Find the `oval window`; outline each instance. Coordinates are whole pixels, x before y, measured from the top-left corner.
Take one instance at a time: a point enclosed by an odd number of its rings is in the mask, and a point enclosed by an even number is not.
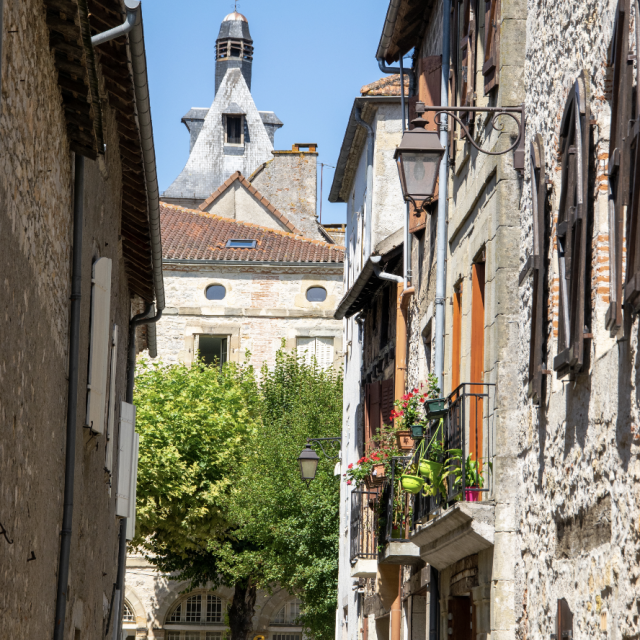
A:
[[[327,291],[322,287],[310,287],[306,293],[306,297],[308,301],[313,302],[322,302],[326,300],[327,296]]]
[[[205,295],[208,300],[221,300],[225,298],[226,294],[226,290],[224,286],[220,285],[211,285],[206,288]]]

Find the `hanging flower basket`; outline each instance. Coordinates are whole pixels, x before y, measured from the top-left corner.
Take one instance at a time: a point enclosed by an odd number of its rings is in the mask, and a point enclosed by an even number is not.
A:
[[[425,483],[424,479],[419,476],[409,475],[401,475],[401,482],[403,489],[409,493],[413,494],[417,494],[421,490]]]
[[[445,398],[438,398],[436,399],[430,399],[425,401],[425,407],[427,419],[433,419],[441,417],[446,414],[445,404],[446,400]]]
[[[413,424],[411,427],[411,435],[413,439],[418,439],[423,438],[424,434],[424,428],[422,424]]]
[[[414,442],[410,432],[412,431],[406,430],[396,432],[397,445],[399,449],[403,451],[408,451],[413,449]]]

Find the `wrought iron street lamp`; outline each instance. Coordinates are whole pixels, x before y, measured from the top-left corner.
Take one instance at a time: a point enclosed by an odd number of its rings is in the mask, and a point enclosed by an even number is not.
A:
[[[426,112],[435,112],[434,122],[440,129],[447,126],[442,116],[449,116],[457,122],[464,133],[466,140],[478,151],[486,155],[499,156],[514,150],[514,169],[524,172],[524,132],[525,120],[524,105],[513,107],[457,107],[427,106],[419,101],[416,105],[416,113],[421,115]],[[445,151],[441,143],[437,132],[424,130],[429,121],[419,117],[411,121],[415,128],[404,132],[401,142],[394,154],[398,167],[404,200],[412,202],[418,212],[433,199],[440,165]],[[455,113],[465,113],[471,115],[477,113],[487,113],[492,114],[491,126],[498,131],[505,129],[503,123],[498,121],[503,115],[512,118],[518,126],[518,137],[507,149],[500,151],[487,151],[477,144],[464,122]]]
[[[318,464],[320,458],[312,447],[311,442],[319,442],[323,453],[328,459],[340,459],[340,454],[333,456],[329,456],[326,452],[322,443],[328,441],[341,442],[341,437],[330,437],[326,438],[308,438],[305,447],[298,458],[300,469],[301,479],[308,485],[315,478]]]
[[[402,190],[405,201],[411,201],[416,209],[422,208],[423,204],[431,201],[434,196],[440,163],[443,157],[445,150],[440,142],[438,133],[434,131],[428,131],[423,128],[429,123],[420,117],[411,121],[415,128],[404,133],[401,142],[394,155],[397,163]],[[423,203],[419,207],[417,202]]]

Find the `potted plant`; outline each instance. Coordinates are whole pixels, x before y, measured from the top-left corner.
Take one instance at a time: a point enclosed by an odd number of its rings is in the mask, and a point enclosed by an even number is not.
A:
[[[427,399],[424,401],[427,421],[445,416],[446,411],[445,407],[446,399],[440,396],[440,390],[437,378],[434,374],[429,374],[427,380],[428,385],[427,394]]]
[[[448,468],[443,477],[450,475],[454,475],[454,489],[458,491],[456,499],[462,499],[462,481],[464,472],[464,500],[468,502],[478,502],[480,492],[484,487],[485,480],[478,461],[473,459],[470,453],[462,465],[462,451],[459,449],[453,449],[449,451],[451,457],[447,462]],[[492,472],[492,464],[489,460],[486,465],[490,473]]]
[[[408,467],[402,475],[400,479],[403,490],[408,493],[415,494],[419,493],[425,483],[424,479],[418,474],[418,464],[414,463]]]

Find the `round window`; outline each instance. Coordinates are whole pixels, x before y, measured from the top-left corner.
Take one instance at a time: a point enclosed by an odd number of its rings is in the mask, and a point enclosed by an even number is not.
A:
[[[326,290],[322,287],[310,287],[306,293],[306,297],[309,302],[322,302],[326,300],[327,294]]]
[[[220,285],[211,285],[206,288],[205,295],[208,300],[221,300],[225,298],[226,294],[226,290],[224,286]]]

